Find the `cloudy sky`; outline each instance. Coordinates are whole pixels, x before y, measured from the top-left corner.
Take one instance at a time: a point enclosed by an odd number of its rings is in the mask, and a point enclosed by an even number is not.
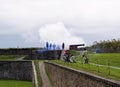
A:
[[[120,38],[120,0],[0,0],[0,48],[19,47],[44,47],[46,42],[58,44],[59,45],[64,42],[66,45],[73,44],[85,43],[88,47],[90,45],[95,41],[106,40],[110,40],[114,38],[116,39]]]

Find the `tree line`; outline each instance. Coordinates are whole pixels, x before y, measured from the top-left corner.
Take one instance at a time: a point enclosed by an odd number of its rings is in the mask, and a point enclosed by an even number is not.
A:
[[[97,52],[101,53],[99,52],[106,53],[120,53],[120,38],[118,39],[106,40],[98,41],[100,42],[96,41],[94,42],[92,46],[91,46],[87,48],[91,51]]]

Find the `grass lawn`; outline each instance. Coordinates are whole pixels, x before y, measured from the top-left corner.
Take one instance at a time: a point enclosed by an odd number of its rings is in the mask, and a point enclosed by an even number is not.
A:
[[[89,58],[90,62],[94,63],[98,64],[97,63],[102,65],[106,65],[110,64],[108,65],[113,66],[120,67],[120,53],[103,53],[99,54],[89,54]]]
[[[0,87],[34,87],[32,82],[26,81],[22,81],[10,80],[0,80]]]
[[[49,62],[52,62],[66,66],[77,69],[78,70],[83,70],[88,72],[93,73],[97,75],[102,76],[106,78],[118,80],[120,81],[120,69],[116,69],[109,67],[111,66],[120,67],[120,54],[116,53],[106,53],[102,54],[89,54],[89,62],[91,62],[88,64],[84,64],[81,56],[77,56],[76,59],[76,63],[64,63],[63,61],[59,60],[53,60]],[[91,64],[92,63],[94,63],[97,65]],[[101,65],[105,65],[103,66],[99,66]],[[99,63],[100,65],[98,65]]]
[[[7,60],[5,61],[10,60],[14,60],[21,57],[26,56],[24,55],[0,55],[0,60],[4,60],[2,61]]]

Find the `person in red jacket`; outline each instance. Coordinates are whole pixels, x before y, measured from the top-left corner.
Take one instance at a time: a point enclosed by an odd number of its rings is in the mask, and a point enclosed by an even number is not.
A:
[[[66,51],[65,52],[64,56],[66,57],[65,62],[70,62],[70,51],[68,50]]]

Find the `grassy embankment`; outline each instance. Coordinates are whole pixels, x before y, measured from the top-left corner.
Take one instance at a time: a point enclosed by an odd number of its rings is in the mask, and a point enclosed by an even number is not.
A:
[[[105,53],[101,54],[91,54],[87,55],[89,56],[89,64],[84,64],[84,62],[82,58],[82,57],[77,55],[75,61],[76,59],[76,63],[64,63],[64,62],[60,60],[56,60],[50,61],[58,64],[62,64],[62,65],[77,69],[78,70],[83,70],[88,72],[93,73],[97,75],[102,76],[106,78],[118,80],[120,81],[120,55],[119,53]],[[114,68],[115,67],[118,67],[119,69]],[[113,67],[111,67],[111,66],[115,66]]]
[[[21,57],[24,57],[26,55],[0,55],[0,61],[4,61],[15,60]]]
[[[0,87],[34,87],[32,82],[27,81],[23,81],[11,80],[0,80]]]
[[[37,75],[38,87],[42,87],[42,79],[40,75],[40,71],[38,70],[40,70],[39,67],[39,62],[41,61],[37,60],[34,60],[35,67]]]
[[[90,62],[102,64],[100,65],[108,65],[108,62],[110,66],[115,66],[120,68],[120,53],[104,53],[102,54],[89,54]]]

